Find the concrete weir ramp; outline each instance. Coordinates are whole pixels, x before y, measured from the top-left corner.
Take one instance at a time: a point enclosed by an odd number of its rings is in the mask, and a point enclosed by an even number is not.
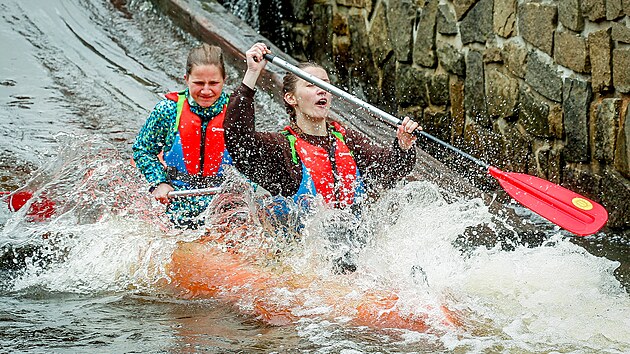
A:
[[[292,64],[297,64],[296,60],[292,58],[248,25],[229,12],[218,2],[211,0],[152,0],[154,4],[178,26],[199,40],[205,42],[221,46],[226,54],[225,60],[244,74],[245,68],[245,53],[253,43],[261,41],[267,43],[274,54]],[[483,197],[494,213],[500,213],[507,222],[517,225],[519,241],[538,243],[542,241],[539,229],[523,223],[522,216],[517,216],[512,209],[504,207],[503,202],[510,198],[495,184],[493,179],[470,162],[470,175],[464,177],[456,173],[435,157],[453,162],[468,164],[468,161],[443,149],[437,148],[419,137],[417,150],[418,156],[416,166],[409,180],[427,180],[435,183],[448,194],[454,197]],[[395,137],[395,129],[366,111],[340,99],[335,99],[332,106],[333,118],[338,120],[364,133],[377,141],[387,144]],[[270,63],[259,82],[260,88],[273,94],[276,99],[281,100],[282,77],[286,74],[284,70]],[[506,236],[512,239],[514,231],[508,231],[506,235],[498,235],[497,230],[493,231],[480,227],[485,235],[485,242],[493,243]],[[477,187],[469,181],[473,181],[481,187]],[[240,78],[233,78],[236,82],[240,82]],[[491,195],[487,191],[499,193]],[[432,155],[426,152],[432,150]],[[426,145],[427,151],[422,150]],[[509,222],[510,218],[516,222]]]

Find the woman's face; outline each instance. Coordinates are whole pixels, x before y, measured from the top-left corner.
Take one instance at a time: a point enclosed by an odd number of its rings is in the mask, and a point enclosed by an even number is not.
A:
[[[309,82],[302,79],[297,80],[294,92],[288,92],[285,96],[286,101],[295,108],[297,118],[301,117],[312,120],[325,120],[328,116],[332,95],[328,92]],[[326,82],[330,82],[327,72],[324,69],[316,67],[307,67],[302,70]]]
[[[188,75],[185,75],[185,79],[191,96],[200,106],[205,108],[210,106],[218,100],[223,89],[225,78],[224,78],[220,69],[217,65],[212,64],[208,65],[193,65],[191,71]]]

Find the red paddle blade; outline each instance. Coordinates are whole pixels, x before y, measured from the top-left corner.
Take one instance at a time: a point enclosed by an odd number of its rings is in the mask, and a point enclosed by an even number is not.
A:
[[[19,210],[33,197],[33,193],[32,192],[27,190],[23,190],[15,193],[9,196],[8,205],[10,210],[15,212]]]
[[[45,221],[51,218],[55,212],[55,203],[51,200],[44,197],[32,203],[27,214],[27,216],[31,218],[32,221],[38,221],[40,222]]]
[[[510,173],[502,171],[496,167],[490,166],[489,173],[494,177],[510,196],[531,210],[557,225],[579,236],[585,236],[593,234],[602,228],[608,220],[608,213],[601,205],[572,191],[543,179],[522,173]]]
[[[39,195],[39,199],[35,200],[30,206],[27,215],[32,221],[44,221],[50,218],[55,213],[55,203],[51,200]],[[15,212],[19,210],[33,197],[33,193],[28,190],[23,190],[10,195],[8,199],[8,205],[10,210]]]

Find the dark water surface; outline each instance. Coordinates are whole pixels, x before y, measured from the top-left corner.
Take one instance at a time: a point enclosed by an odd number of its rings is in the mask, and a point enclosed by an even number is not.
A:
[[[623,284],[628,284],[628,246],[621,238],[606,234],[573,242],[544,221],[539,227],[548,230],[548,241],[529,248],[517,243],[493,247],[461,246],[463,234],[472,240],[481,235],[467,231],[481,224],[492,230],[507,227],[477,198],[461,199],[450,196],[430,182],[413,182],[385,196],[365,218],[374,236],[360,254],[358,273],[336,279],[318,257],[326,252],[319,228],[310,228],[300,251],[284,260],[284,266],[299,274],[312,273],[356,289],[397,288],[399,310],[420,314],[429,305],[444,304],[463,315],[465,325],[454,329],[437,324],[430,333],[351,326],[344,318],[326,318],[315,293],[304,295],[310,315],[288,326],[271,326],[246,314],[246,305],[228,307],[219,299],[184,300],[166,291],[164,285],[169,279],[166,268],[177,242],[195,240],[199,234],[169,230],[160,207],[147,197],[145,183],[129,163],[130,147],[137,131],[162,93],[181,89],[185,54],[197,42],[156,12],[149,1],[73,1],[51,0],[29,1],[6,0],[0,3],[0,140],[0,191],[9,191],[27,185],[56,203],[54,217],[44,222],[31,222],[25,211],[13,213],[0,204],[0,352],[61,353],[247,352],[252,353],[315,352],[319,353],[410,352],[597,352],[620,353],[630,351],[630,298]],[[282,125],[283,109],[260,92],[261,126],[273,130]],[[228,92],[239,82],[240,73],[228,67]]]

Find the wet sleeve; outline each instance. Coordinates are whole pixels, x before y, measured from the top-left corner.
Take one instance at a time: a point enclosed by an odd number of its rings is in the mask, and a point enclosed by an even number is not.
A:
[[[349,129],[347,133],[348,145],[354,152],[357,165],[369,187],[375,189],[386,188],[390,188],[397,182],[409,174],[413,170],[416,160],[416,151],[414,147],[406,151],[399,147],[396,137],[389,147],[383,147],[372,141],[365,135],[355,130]]]
[[[240,85],[231,96],[224,121],[225,137],[226,146],[238,170],[252,181],[258,184],[273,194],[290,195],[292,191],[296,191],[299,184],[300,172],[295,172],[297,168],[292,165],[288,140],[282,134],[275,132],[255,132],[255,112],[254,99],[255,91],[245,85]]]
[[[132,147],[133,159],[138,169],[145,177],[149,184],[154,185],[164,182],[168,182],[168,178],[164,167],[157,156],[164,150],[169,132],[176,117],[176,102],[169,100],[161,100],[155,107],[140,130]]]

